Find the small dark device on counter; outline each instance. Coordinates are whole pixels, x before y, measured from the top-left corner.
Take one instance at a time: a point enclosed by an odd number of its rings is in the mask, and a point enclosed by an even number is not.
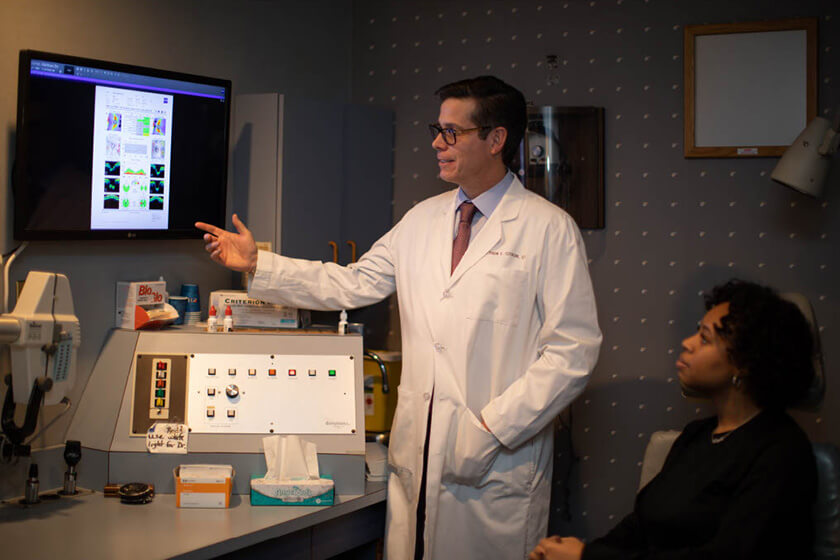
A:
[[[63,489],[58,492],[62,495],[74,495],[78,493],[76,486],[77,482],[77,475],[76,466],[79,462],[81,458],[81,446],[80,441],[74,440],[68,440],[65,445],[64,458],[68,468],[64,475],[64,484]]]

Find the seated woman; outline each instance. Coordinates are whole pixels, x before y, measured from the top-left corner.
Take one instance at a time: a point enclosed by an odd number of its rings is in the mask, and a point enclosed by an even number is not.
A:
[[[735,280],[715,288],[706,298],[706,312],[696,334],[684,340],[676,367],[685,393],[710,398],[718,415],[689,423],[673,445],[660,473],[638,493],[633,511],[608,534],[586,545],[576,538],[554,536],[542,540],[529,556],[529,560],[602,559],[724,559],[812,558],[813,554],[812,506],[816,490],[816,469],[811,445],[800,427],[783,410],[805,396],[813,380],[812,349],[814,343],[809,326],[799,309],[768,288]]]

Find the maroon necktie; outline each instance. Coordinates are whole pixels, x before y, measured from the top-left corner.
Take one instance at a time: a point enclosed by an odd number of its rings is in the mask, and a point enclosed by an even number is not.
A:
[[[457,235],[454,241],[452,255],[451,274],[455,270],[458,264],[465,253],[469,244],[471,232],[471,224],[476,208],[473,203],[469,201],[465,201],[460,206],[460,217],[458,225]]]

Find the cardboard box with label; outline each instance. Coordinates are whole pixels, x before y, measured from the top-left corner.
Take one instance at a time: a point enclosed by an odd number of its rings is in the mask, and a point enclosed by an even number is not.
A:
[[[230,305],[232,312],[234,329],[239,328],[298,328],[298,309],[269,303],[258,299],[249,297],[246,291],[224,290],[226,291],[215,291],[210,294],[210,305],[216,309],[217,317],[223,317],[226,307]]]
[[[172,322],[177,316],[177,312],[166,302],[166,281],[149,281],[147,282],[117,282],[116,293],[115,327],[127,329],[154,328]]]
[[[181,465],[174,470],[176,502],[176,507],[187,508],[228,508],[230,504],[230,499],[235,471],[231,465],[218,465],[193,464],[189,465]]]

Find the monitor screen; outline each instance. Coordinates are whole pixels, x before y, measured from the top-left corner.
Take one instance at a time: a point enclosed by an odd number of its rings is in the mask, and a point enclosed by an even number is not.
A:
[[[224,224],[225,213],[231,81],[35,51],[21,51],[20,56],[16,150],[13,180],[16,240],[160,238],[198,238],[202,234],[192,226],[197,221]]]

